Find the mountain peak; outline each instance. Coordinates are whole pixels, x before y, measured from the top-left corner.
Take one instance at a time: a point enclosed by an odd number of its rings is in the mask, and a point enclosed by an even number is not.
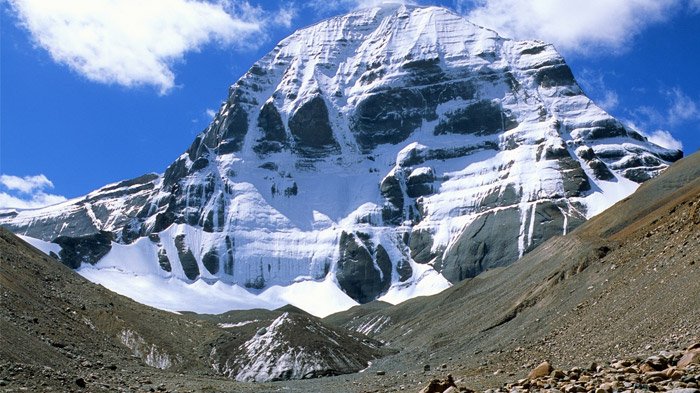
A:
[[[444,8],[396,5],[373,7],[326,20],[292,34],[251,67],[233,86],[213,121],[161,175],[150,175],[106,187],[58,207],[2,215],[0,222],[23,234],[52,243],[35,242],[94,280],[150,304],[171,309],[219,312],[233,308],[278,307],[289,302],[319,316],[362,302],[378,299],[396,303],[414,296],[435,293],[454,283],[495,267],[510,264],[552,236],[566,234],[586,220],[632,192],[638,184],[660,173],[682,153],[656,146],[606,113],[585,96],[563,58],[548,43],[505,39]],[[146,298],[129,289],[127,281],[139,280],[155,287]],[[202,283],[217,283],[222,301],[214,302],[200,291]],[[163,292],[161,300],[151,294]]]

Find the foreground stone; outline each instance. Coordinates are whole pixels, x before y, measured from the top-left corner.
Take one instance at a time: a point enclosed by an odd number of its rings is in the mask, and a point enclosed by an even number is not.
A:
[[[530,371],[527,378],[505,384],[499,388],[484,390],[489,393],[504,392],[515,393],[520,392],[539,391],[569,393],[587,392],[600,393],[625,392],[655,392],[700,393],[700,342],[680,351],[662,351],[653,356],[628,359],[616,359],[603,363],[593,363],[586,368],[575,367],[568,370],[557,369],[546,360]],[[419,393],[473,391],[467,388],[456,386],[451,375],[448,375],[446,380],[440,381],[435,379]]]

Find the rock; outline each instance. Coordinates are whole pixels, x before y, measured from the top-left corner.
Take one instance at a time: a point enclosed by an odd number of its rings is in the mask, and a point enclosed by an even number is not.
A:
[[[431,370],[431,366],[428,364],[424,365],[424,368],[423,368],[425,372],[429,371]]]
[[[87,387],[86,386],[86,383],[84,379],[82,378],[77,378],[75,381],[75,383],[78,387],[83,388]]]
[[[458,389],[454,382],[454,380],[451,374],[448,374],[447,378],[443,380],[433,379],[429,384],[429,385],[422,389],[419,393],[442,393],[446,392],[450,388]]]
[[[340,147],[334,137],[329,118],[326,103],[322,97],[316,96],[299,107],[290,118],[288,123],[291,133],[294,138],[296,150],[303,156],[311,158],[326,156],[329,152],[338,151]]]
[[[386,375],[386,372],[382,370],[379,371],[378,372],[377,370],[376,375],[381,376]]]
[[[700,347],[693,346],[684,354],[678,362],[677,364],[677,368],[682,369],[692,364],[700,364]]]
[[[175,237],[175,243],[179,258],[185,274],[189,280],[194,280],[200,273],[199,268],[196,260],[191,250],[187,246],[185,242],[185,234],[180,234]]]
[[[557,379],[562,379],[567,376],[566,375],[562,370],[554,370],[550,375],[552,378]]]
[[[471,278],[488,269],[508,265],[518,259],[519,254],[517,238],[519,237],[521,212],[516,206],[493,212],[489,212],[480,216],[466,227],[442,258],[443,260],[441,273],[452,283],[456,283],[467,278]]]
[[[62,247],[59,253],[60,260],[63,264],[74,269],[78,268],[82,263],[95,264],[112,249],[111,243],[114,237],[111,232],[101,231],[95,234],[75,237],[61,236],[52,241]]]
[[[376,269],[374,259],[369,249],[361,242],[358,243],[354,234],[350,233],[342,232],[340,237],[339,252],[339,260],[337,264],[337,271],[336,276],[341,289],[352,298],[360,303],[366,303],[373,300],[389,288],[391,281],[391,266],[390,262],[382,261],[381,270]]]
[[[553,369],[551,365],[548,361],[544,361],[532,370],[528,375],[528,379],[535,379],[543,377],[548,376],[552,373]]]

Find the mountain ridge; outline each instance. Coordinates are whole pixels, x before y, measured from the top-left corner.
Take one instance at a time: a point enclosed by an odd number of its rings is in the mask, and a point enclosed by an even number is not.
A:
[[[420,294],[431,294],[486,270],[512,263],[553,235],[565,234],[678,159],[682,153],[657,147],[601,110],[584,95],[562,57],[549,45],[538,41],[509,41],[440,7],[386,6],[376,7],[321,21],[284,39],[235,83],[211,124],[162,175],[152,174],[106,186],[81,198],[41,210],[0,213],[0,223],[21,234],[52,243],[33,242],[87,276],[113,288],[135,274],[155,286],[174,277],[192,287],[199,281],[231,285],[230,296],[243,296],[252,306],[279,307],[295,297],[281,290],[264,298],[265,291],[304,285],[338,301],[321,311],[320,303],[296,304],[318,315],[377,299],[395,303]],[[223,297],[221,308],[242,306]],[[235,288],[244,288],[255,297],[248,296]],[[186,305],[202,312],[201,304]]]

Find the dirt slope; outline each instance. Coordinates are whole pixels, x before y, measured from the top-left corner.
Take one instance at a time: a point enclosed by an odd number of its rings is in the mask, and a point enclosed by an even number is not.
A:
[[[491,271],[458,285],[436,296],[417,299],[392,307],[364,314],[358,310],[351,311],[357,318],[340,315],[328,316],[329,321],[343,321],[346,326],[357,329],[372,323],[381,329],[367,332],[403,350],[397,355],[378,361],[372,368],[388,370],[386,384],[399,385],[450,372],[472,387],[494,386],[506,380],[524,377],[532,366],[547,358],[560,367],[586,366],[590,361],[652,352],[658,349],[681,349],[700,338],[700,164],[700,154],[694,154],[672,166],[661,176],[644,184],[635,194],[588,222],[570,235],[552,239],[510,267]],[[425,364],[431,365],[431,373],[422,373]],[[446,369],[435,372],[436,367],[445,364]]]

